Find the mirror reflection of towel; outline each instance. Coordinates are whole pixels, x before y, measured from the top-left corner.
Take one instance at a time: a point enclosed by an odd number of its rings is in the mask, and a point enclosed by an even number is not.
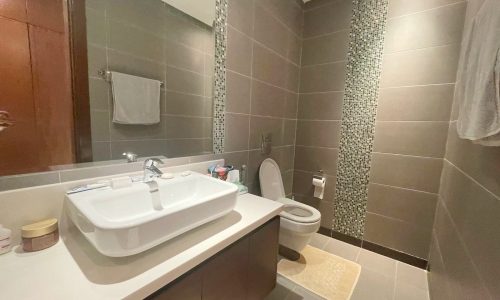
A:
[[[160,123],[160,88],[161,82],[156,80],[139,77],[116,72],[111,72],[111,79],[113,103],[113,123],[127,124],[148,125]]]
[[[459,116],[457,122],[457,129],[459,137],[487,146],[500,146],[500,0],[485,0],[472,22],[465,30],[457,76],[457,80],[455,92],[455,99],[459,107]]]

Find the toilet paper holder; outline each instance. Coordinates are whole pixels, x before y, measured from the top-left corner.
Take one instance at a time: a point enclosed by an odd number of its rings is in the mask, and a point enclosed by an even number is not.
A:
[[[320,180],[324,178],[324,171],[322,170],[318,170],[314,175],[313,173],[313,177],[314,179],[318,179]]]

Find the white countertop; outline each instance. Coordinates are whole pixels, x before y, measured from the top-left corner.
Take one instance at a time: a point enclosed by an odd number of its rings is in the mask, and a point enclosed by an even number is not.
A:
[[[5,299],[129,299],[142,299],[169,283],[237,240],[254,230],[280,213],[282,204],[249,194],[238,196],[237,204],[234,211],[222,218],[204,225],[140,254],[124,258],[110,258],[99,254],[74,227],[55,246],[39,252],[23,253],[17,249],[5,255],[0,255],[0,298]]]

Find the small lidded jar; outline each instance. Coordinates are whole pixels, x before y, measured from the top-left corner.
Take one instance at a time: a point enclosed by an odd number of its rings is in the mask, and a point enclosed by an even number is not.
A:
[[[22,226],[22,242],[23,250],[27,252],[32,252],[42,250],[52,246],[56,244],[59,239],[58,220],[54,218],[28,225]]]

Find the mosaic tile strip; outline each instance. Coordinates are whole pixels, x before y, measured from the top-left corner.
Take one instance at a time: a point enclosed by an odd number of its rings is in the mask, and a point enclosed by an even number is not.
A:
[[[373,146],[378,93],[381,70],[385,29],[387,20],[388,0],[353,0],[353,12],[351,22],[350,42],[347,63],[346,84],[342,112],[341,135],[337,168],[333,229],[344,234],[358,238],[362,238],[364,230],[368,192],[369,176],[371,161],[371,154]]]
[[[227,0],[216,0],[216,16],[214,24],[215,40],[215,54],[214,87],[214,102],[213,113],[214,117],[213,122],[213,149],[214,153],[219,154],[224,152],[225,126],[225,112],[226,90],[226,64],[227,42],[227,18],[228,4]]]

